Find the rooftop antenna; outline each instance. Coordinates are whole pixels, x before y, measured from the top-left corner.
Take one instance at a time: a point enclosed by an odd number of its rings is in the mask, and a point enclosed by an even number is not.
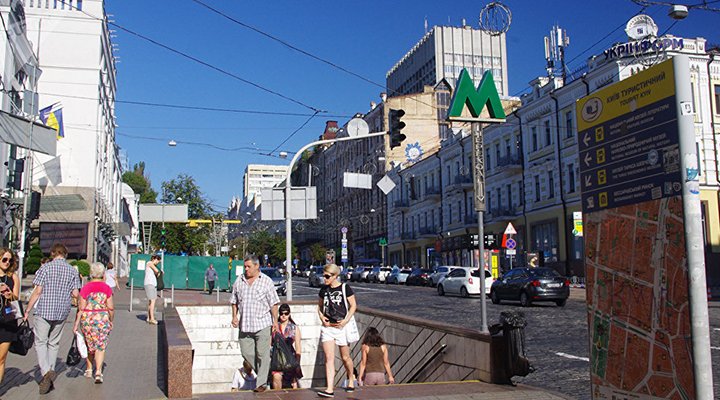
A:
[[[553,77],[560,75],[564,84],[566,80],[565,49],[569,44],[569,38],[566,33],[567,32],[556,25],[551,30],[549,36],[544,37],[545,47],[545,56],[547,63],[546,69],[549,77]]]
[[[424,30],[426,34],[428,31],[428,23],[427,16],[425,16],[424,23]]]

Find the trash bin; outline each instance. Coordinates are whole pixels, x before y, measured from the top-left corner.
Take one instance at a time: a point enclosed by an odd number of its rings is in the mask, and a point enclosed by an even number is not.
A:
[[[525,347],[524,328],[527,324],[524,313],[520,311],[503,311],[500,315],[500,324],[502,325],[503,337],[506,344],[508,360],[507,358],[508,377],[517,376],[525,376],[534,371],[525,353]]]

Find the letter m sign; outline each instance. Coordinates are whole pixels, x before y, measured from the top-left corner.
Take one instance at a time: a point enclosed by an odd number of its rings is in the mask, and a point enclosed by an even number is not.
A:
[[[485,71],[484,75],[477,89],[474,87],[473,80],[465,68],[460,73],[448,114],[448,119],[454,121],[477,122],[504,122],[506,117],[500,98],[495,85],[493,77],[490,71]],[[481,118],[480,115],[486,106],[487,107],[490,118]],[[462,113],[466,105],[472,117],[463,117]]]

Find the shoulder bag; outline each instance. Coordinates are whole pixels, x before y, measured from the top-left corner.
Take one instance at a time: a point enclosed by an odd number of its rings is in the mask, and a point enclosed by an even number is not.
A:
[[[347,338],[348,344],[359,341],[359,331],[354,315],[353,315],[350,320],[345,327],[347,330]],[[347,312],[349,313],[349,304],[347,300],[346,291],[346,284],[343,282],[342,287],[343,300],[344,300]]]
[[[19,326],[17,334],[17,338],[11,344],[9,350],[12,353],[24,356],[26,355],[32,347],[34,342],[34,334],[27,321],[23,321]]]
[[[165,286],[164,281],[164,272],[160,270],[156,278],[157,280],[156,290],[164,290]]]

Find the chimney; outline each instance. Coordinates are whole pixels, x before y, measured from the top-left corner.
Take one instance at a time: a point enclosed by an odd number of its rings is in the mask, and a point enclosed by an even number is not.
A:
[[[376,108],[377,104],[373,101],[371,101],[370,104],[370,109],[373,110]]]
[[[323,140],[334,139],[336,138],[339,129],[337,121],[330,121],[330,120],[326,122],[326,126],[325,130],[323,134]]]
[[[381,92],[380,95],[380,97],[383,103],[386,102],[387,98],[387,94],[385,92]]]

